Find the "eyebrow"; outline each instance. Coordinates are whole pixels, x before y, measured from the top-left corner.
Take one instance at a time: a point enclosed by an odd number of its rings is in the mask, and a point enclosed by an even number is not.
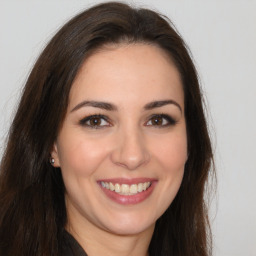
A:
[[[151,102],[145,105],[144,109],[146,110],[150,110],[152,109],[161,107],[167,105],[172,104],[179,108],[179,109],[181,112],[182,114],[182,109],[181,107],[176,101],[172,100],[160,100],[162,101],[157,101]]]
[[[71,110],[71,112],[72,112],[79,109],[83,107],[89,106],[102,109],[106,110],[111,111],[117,110],[117,107],[112,104],[104,102],[94,101],[84,101],[80,103]]]
[[[74,107],[71,111],[72,112],[73,112],[83,107],[84,107],[88,106],[102,109],[110,111],[116,111],[117,109],[118,108],[114,105],[110,103],[98,101],[83,101]],[[175,105],[182,113],[182,109],[181,107],[176,101],[172,100],[162,100],[160,101],[154,101],[149,103],[144,106],[144,110],[149,110],[171,104]]]

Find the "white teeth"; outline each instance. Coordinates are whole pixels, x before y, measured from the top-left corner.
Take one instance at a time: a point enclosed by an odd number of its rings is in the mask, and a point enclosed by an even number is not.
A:
[[[152,182],[147,182],[135,184],[127,185],[129,184],[121,184],[123,185],[117,184],[119,183],[114,184],[110,182],[101,182],[101,185],[102,187],[115,192],[122,195],[134,195],[141,192],[146,190],[150,187],[151,183]]]
[[[129,186],[130,185],[124,184],[121,185],[121,190],[122,194],[129,194],[130,189]]]
[[[136,194],[138,190],[137,188],[137,184],[132,184],[130,187],[130,194]]]
[[[140,183],[138,185],[138,192],[142,192],[143,190],[143,185],[144,184]]]
[[[115,190],[115,187],[110,181],[109,186],[110,190],[113,191]]]
[[[121,186],[119,184],[115,184],[115,192],[120,193],[121,191]]]

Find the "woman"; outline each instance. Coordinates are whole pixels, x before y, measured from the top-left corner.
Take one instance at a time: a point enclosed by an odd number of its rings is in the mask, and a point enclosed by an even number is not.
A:
[[[83,12],[64,25],[47,46],[37,61],[26,83],[18,109],[10,130],[8,142],[1,164],[0,189],[0,255],[88,255],[180,255],[210,256],[210,236],[204,196],[205,186],[213,159],[196,71],[183,41],[166,18],[150,10],[132,8],[125,4],[112,2],[95,6]]]

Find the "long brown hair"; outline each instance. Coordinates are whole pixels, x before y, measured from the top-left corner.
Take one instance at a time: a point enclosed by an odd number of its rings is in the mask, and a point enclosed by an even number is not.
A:
[[[52,167],[49,163],[49,154],[62,124],[67,108],[70,89],[79,69],[88,56],[101,47],[110,43],[147,43],[159,46],[166,52],[179,70],[182,80],[185,97],[185,114],[187,129],[189,157],[185,167],[185,174],[179,192],[170,206],[157,222],[149,249],[150,255],[161,256],[173,255],[178,256],[209,256],[211,247],[211,236],[209,231],[207,209],[204,198],[205,187],[213,161],[212,150],[203,109],[201,93],[196,71],[186,46],[181,37],[167,18],[151,10],[133,8],[123,3],[111,2],[97,5],[79,14],[62,27],[49,43],[38,59],[27,81],[14,119],[9,134],[7,146],[1,162],[0,183],[0,255],[11,256],[15,255],[30,256],[51,256],[60,255],[63,232],[67,220],[64,196],[65,191],[60,169]]]

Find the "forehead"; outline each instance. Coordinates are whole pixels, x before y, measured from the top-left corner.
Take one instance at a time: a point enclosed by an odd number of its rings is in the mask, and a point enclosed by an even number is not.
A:
[[[129,99],[131,104],[140,98],[140,101],[155,100],[166,98],[175,97],[183,106],[183,90],[179,72],[167,53],[158,47],[153,45],[145,44],[132,44],[114,45],[106,46],[90,56],[83,64],[72,86],[70,94],[70,106],[75,102],[87,99],[122,102]]]

